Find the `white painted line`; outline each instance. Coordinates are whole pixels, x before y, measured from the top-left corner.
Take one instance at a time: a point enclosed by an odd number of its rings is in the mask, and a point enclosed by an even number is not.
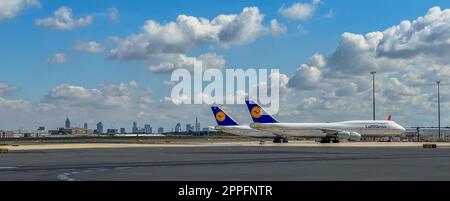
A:
[[[132,167],[117,167],[113,169],[117,170],[122,170],[129,169]]]
[[[72,174],[78,174],[79,172],[74,173],[76,172],[74,172],[70,173],[72,172],[65,172],[67,173],[62,173],[58,175],[57,174],[57,179],[65,181],[75,181],[75,179],[70,177],[71,175]]]
[[[17,169],[17,167],[0,167],[0,170],[9,169]]]

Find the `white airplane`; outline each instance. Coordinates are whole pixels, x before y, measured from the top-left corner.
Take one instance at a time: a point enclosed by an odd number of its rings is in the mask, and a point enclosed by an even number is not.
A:
[[[256,130],[252,128],[248,125],[240,125],[219,107],[215,106],[211,107],[211,108],[218,125],[213,128],[216,130],[236,135],[254,137],[275,137],[275,135],[269,132],[262,131]]]
[[[390,115],[387,121],[375,120],[377,121],[369,120],[346,121],[331,123],[280,123],[260,106],[252,101],[246,101],[250,113],[254,122],[249,127],[262,131],[271,132],[278,136],[273,140],[276,142],[287,141],[287,137],[322,138],[321,143],[331,143],[329,142],[338,143],[342,140],[355,141],[361,141],[361,137],[393,137],[402,135],[406,131],[405,128],[393,121]]]

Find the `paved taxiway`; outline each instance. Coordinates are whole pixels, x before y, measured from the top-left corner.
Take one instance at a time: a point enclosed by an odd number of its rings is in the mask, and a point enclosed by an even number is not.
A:
[[[0,155],[0,180],[150,180],[450,180],[450,148],[426,149],[417,146],[395,147],[330,147],[296,146],[271,146],[269,142],[266,146],[204,146],[199,147],[191,146],[186,147],[176,146],[113,148],[53,149],[27,149],[13,151],[7,154]]]

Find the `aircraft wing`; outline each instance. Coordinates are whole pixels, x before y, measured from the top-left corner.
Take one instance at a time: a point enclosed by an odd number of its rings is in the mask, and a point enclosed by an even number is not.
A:
[[[259,123],[254,123],[250,124],[250,127],[259,130],[257,129],[262,129],[269,132],[283,132],[284,130],[276,126],[270,125]],[[274,135],[276,135],[275,133]]]

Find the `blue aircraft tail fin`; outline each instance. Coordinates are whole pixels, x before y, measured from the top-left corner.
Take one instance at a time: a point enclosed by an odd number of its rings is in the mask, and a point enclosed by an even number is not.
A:
[[[218,125],[221,126],[235,126],[239,124],[234,120],[226,113],[219,107],[217,106],[212,106],[211,108],[213,112],[213,113]]]
[[[267,112],[260,106],[256,103],[250,100],[246,100],[246,103],[252,118],[255,123],[278,123],[278,122],[272,115]]]

